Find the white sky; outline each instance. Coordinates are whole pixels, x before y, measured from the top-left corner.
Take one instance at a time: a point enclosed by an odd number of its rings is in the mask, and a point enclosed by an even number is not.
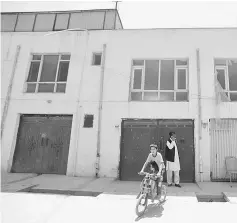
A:
[[[125,29],[154,28],[161,28],[168,27],[166,28],[203,27],[237,27],[237,1],[123,1],[118,3],[118,9],[123,25]],[[115,8],[115,3],[111,1],[104,2],[96,1],[83,1],[38,1],[1,1],[1,12],[8,12],[39,11],[53,11],[76,10],[108,8]]]

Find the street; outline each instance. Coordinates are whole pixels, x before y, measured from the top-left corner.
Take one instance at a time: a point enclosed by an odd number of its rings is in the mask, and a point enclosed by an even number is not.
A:
[[[229,220],[233,222],[236,217],[237,203],[220,202],[212,203],[197,202],[196,196],[167,196],[166,202],[162,206],[152,205],[150,202],[146,212],[142,218],[137,218],[135,213],[136,197],[135,195],[129,195],[101,194],[96,197],[57,195],[29,193],[1,193],[1,207],[2,223],[44,223],[89,222],[120,222],[124,223],[141,222],[159,222],[163,223],[168,222],[205,222],[209,220],[213,222],[225,222]]]

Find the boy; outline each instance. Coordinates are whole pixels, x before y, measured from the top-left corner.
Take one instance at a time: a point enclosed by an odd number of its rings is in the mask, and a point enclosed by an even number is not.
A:
[[[151,144],[150,147],[150,153],[147,158],[147,159],[142,168],[140,172],[142,173],[148,164],[152,162],[156,162],[156,163],[159,168],[158,173],[156,174],[158,178],[156,181],[157,191],[157,195],[161,194],[160,193],[161,188],[158,186],[159,180],[159,179],[162,180],[162,174],[163,174],[162,170],[165,168],[163,159],[161,153],[158,152],[158,148],[157,145],[153,144]]]

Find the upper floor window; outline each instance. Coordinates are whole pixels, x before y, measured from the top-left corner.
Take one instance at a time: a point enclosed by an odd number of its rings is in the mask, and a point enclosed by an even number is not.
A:
[[[224,91],[226,95],[230,101],[237,101],[237,59],[227,60],[229,59],[215,59],[215,72],[217,76],[217,79]]]
[[[32,57],[30,66],[29,73],[27,80],[26,92],[31,93],[39,92],[46,93],[55,93],[53,92],[60,93],[65,93],[69,66],[70,58],[70,54],[33,54]]]
[[[166,59],[168,60],[133,60],[132,73],[131,93],[130,97],[132,101],[188,101],[188,60],[184,60],[180,59],[174,60]]]

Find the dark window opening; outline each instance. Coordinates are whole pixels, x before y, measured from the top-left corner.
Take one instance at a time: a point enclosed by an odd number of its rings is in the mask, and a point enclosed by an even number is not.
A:
[[[94,52],[93,57],[92,65],[98,66],[101,65],[102,55],[101,53],[95,53]]]
[[[84,126],[82,127],[87,128],[93,128],[93,122],[94,116],[92,115],[85,115],[84,118]]]

